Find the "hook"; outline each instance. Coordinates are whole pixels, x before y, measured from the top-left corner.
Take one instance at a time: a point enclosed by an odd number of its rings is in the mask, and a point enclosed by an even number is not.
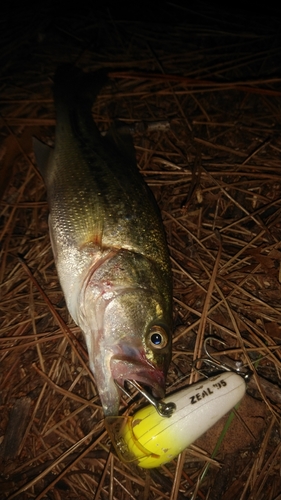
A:
[[[223,344],[225,347],[226,343],[221,339],[209,336],[204,341],[204,350],[208,358],[204,358],[201,360],[207,362],[216,367],[222,368],[226,371],[230,371],[235,372],[244,378],[247,383],[252,375],[252,371],[247,367],[243,365],[241,361],[234,361],[227,357],[228,366],[225,362],[219,361],[213,357],[209,350],[207,346],[210,340],[214,340],[219,343]]]
[[[138,382],[134,380],[128,380],[129,384],[130,383],[153,405],[160,416],[163,417],[170,418],[175,410],[176,410],[176,405],[172,402],[166,403],[162,400],[158,400],[155,398],[145,390],[144,390]]]
[[[170,418],[176,409],[175,403],[169,402],[171,403],[166,403],[153,397],[153,396],[143,389],[139,383],[135,380],[126,380],[142,394],[156,410],[158,414],[162,417]],[[115,379],[114,381],[117,386],[128,398],[132,398],[131,394],[121,385]]]
[[[203,362],[208,364],[216,368],[222,368],[226,371],[233,371],[231,368],[215,358],[211,355],[207,347],[208,342],[211,340],[215,340],[220,343],[224,345],[226,345],[224,341],[220,339],[218,339],[214,337],[208,336],[204,341],[203,345],[205,353],[207,356],[207,358],[199,358],[193,361],[192,365],[197,371],[196,364],[199,362]],[[208,376],[207,376],[202,373],[202,374],[208,378]]]
[[[176,409],[175,403],[169,402],[171,403],[166,403],[162,401],[155,398],[150,394],[135,380],[126,380],[142,394],[156,410],[158,414],[162,417],[170,418]],[[120,390],[130,398],[132,398],[131,394],[122,386],[115,379],[114,381],[115,383]]]
[[[134,387],[153,405],[160,416],[163,417],[170,418],[175,410],[176,410],[176,406],[173,402],[165,403],[164,401],[158,400],[155,398],[145,390],[144,390],[138,382],[134,380],[126,380]],[[131,397],[131,396],[115,379],[115,383],[119,389],[123,392],[129,397]]]
[[[208,363],[210,360],[212,365],[213,363],[213,365],[221,368],[222,367],[227,371],[233,371],[231,368],[220,361],[219,361],[211,355],[207,347],[208,342],[211,340],[215,340],[219,343],[223,344],[225,347],[226,343],[221,339],[219,339],[212,337],[207,337],[204,341],[204,345],[203,343],[205,354],[206,354],[208,358]]]

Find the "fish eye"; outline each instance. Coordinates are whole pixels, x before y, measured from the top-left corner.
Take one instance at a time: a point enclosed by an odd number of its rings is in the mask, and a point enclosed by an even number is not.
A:
[[[150,330],[148,334],[148,341],[151,347],[155,349],[162,349],[167,346],[168,342],[169,339],[168,334],[164,328],[158,325],[154,325]]]

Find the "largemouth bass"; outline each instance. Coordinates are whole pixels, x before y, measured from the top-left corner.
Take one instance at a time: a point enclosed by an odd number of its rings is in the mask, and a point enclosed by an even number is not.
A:
[[[60,67],[55,75],[54,94],[57,119],[54,150],[36,140],[34,146],[37,163],[46,185],[50,213],[49,218],[50,235],[56,266],[68,309],[74,321],[83,331],[89,355],[89,365],[94,375],[105,416],[118,415],[120,395],[116,382],[123,387],[125,380],[135,380],[149,387],[155,397],[164,397],[165,379],[171,355],[172,297],[170,263],[161,218],[154,198],[138,170],[136,162],[123,140],[113,133],[103,138],[92,118],[91,109],[94,98],[105,82],[104,73],[86,74],[76,68]]]

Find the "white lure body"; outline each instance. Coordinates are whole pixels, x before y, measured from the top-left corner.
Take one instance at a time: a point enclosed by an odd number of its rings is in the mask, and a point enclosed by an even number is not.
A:
[[[165,403],[172,402],[176,404],[176,409],[170,418],[161,417],[152,405],[145,406],[130,417],[118,417],[114,419],[106,418],[106,425],[120,459],[125,462],[135,461],[142,468],[154,468],[170,461],[196,440],[237,404],[243,398],[246,388],[245,380],[239,375],[233,372],[224,372],[218,375],[199,382],[165,398]]]

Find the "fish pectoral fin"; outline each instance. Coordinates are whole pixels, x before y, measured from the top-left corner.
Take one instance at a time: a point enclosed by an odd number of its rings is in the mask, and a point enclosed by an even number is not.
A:
[[[33,148],[38,168],[44,180],[46,178],[47,166],[49,162],[50,155],[53,150],[51,147],[39,140],[35,137],[33,137],[32,140],[33,144]]]

